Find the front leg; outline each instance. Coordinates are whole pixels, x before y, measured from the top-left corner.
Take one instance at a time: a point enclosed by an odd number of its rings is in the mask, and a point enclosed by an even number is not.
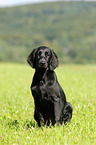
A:
[[[63,99],[62,101],[62,97],[58,98],[60,97],[56,98],[55,97],[54,106],[55,120],[56,123],[61,124],[62,124],[62,114],[64,111],[64,107],[66,103],[66,101],[65,103]]]
[[[37,108],[35,108],[34,115],[34,117],[39,127],[41,127],[42,122],[44,125],[44,118],[43,117]]]
[[[55,98],[54,106],[54,110],[55,122],[59,124],[62,122],[60,122],[61,118],[60,120],[61,116],[61,112],[60,99],[59,98]]]

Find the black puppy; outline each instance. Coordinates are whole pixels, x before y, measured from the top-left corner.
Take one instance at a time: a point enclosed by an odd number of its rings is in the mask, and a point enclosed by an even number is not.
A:
[[[33,83],[32,81],[31,88],[32,94],[34,98],[35,108],[34,117],[40,127],[41,125],[41,121],[45,122],[43,123],[49,126],[50,122],[53,126],[55,123],[63,124],[62,123],[70,122],[70,121],[72,117],[72,113],[73,109],[71,104],[66,101],[66,97],[64,92],[61,87],[58,81],[55,73],[53,70],[57,67],[59,63],[58,58],[54,51],[49,48],[44,46],[40,46],[39,48],[34,49],[28,57],[27,60],[31,67],[34,68],[35,68],[35,73],[33,79]]]

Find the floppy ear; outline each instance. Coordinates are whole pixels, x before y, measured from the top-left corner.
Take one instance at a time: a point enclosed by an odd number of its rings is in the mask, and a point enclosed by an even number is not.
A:
[[[52,49],[51,52],[51,56],[49,65],[51,66],[49,66],[50,70],[54,70],[59,64],[59,62],[58,58],[56,54]]]
[[[35,55],[37,51],[37,48],[35,48],[27,58],[27,61],[32,68],[35,68],[36,64],[36,60]]]

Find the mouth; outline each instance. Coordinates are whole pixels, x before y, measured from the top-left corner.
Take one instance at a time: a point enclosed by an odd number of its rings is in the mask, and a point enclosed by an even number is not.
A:
[[[48,67],[44,64],[39,64],[39,66],[37,67],[42,68],[46,68]]]

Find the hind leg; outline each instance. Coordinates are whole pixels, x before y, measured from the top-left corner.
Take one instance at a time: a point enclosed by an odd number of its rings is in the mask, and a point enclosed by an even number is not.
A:
[[[68,101],[65,107],[64,106],[64,111],[62,115],[62,121],[64,121],[64,123],[69,122],[71,121],[73,109],[72,104],[71,105]]]

